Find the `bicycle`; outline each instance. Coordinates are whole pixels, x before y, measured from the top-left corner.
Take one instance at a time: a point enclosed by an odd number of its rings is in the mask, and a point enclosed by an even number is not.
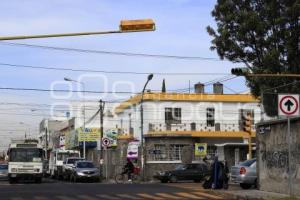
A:
[[[140,169],[137,167],[135,167],[132,174],[131,175],[131,183],[139,183],[141,180],[140,173]],[[123,174],[124,173],[120,173],[115,176],[115,182],[118,184],[123,183],[127,183],[127,182],[129,183],[128,179],[128,175],[127,173]],[[124,167],[123,170],[124,171],[125,171]]]

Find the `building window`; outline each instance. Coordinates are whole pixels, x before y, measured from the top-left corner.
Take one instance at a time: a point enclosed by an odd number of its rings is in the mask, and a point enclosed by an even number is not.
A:
[[[214,127],[215,125],[215,109],[213,108],[207,108],[207,127]]]
[[[184,146],[185,145],[179,144],[171,144],[170,147],[170,152],[169,157],[170,155],[170,160],[182,160],[182,150]]]
[[[195,131],[196,129],[196,123],[194,122],[190,124],[191,128],[191,131]]]
[[[155,144],[154,149],[154,153],[153,151],[154,156],[154,160],[166,160],[167,156],[166,147],[166,145],[162,144]]]
[[[181,108],[165,108],[165,123],[168,124],[180,124],[181,122]]]

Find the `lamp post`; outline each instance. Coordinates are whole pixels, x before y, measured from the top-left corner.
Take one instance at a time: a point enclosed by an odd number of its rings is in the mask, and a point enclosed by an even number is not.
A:
[[[86,105],[85,98],[85,86],[84,82],[77,81],[72,79],[68,78],[65,77],[64,79],[65,81],[74,82],[81,84],[83,88],[84,102],[83,118],[83,132],[85,135],[85,127],[86,123],[85,125],[86,112],[85,103]],[[83,158],[86,158],[86,144],[85,137],[83,137]]]
[[[20,126],[21,125],[29,126],[28,127],[29,133],[28,131],[30,137],[30,125],[23,122],[19,122]],[[27,138],[26,134],[26,130],[25,133],[25,140]]]
[[[143,181],[145,178],[145,163],[144,146],[144,136],[143,119],[144,121],[143,116],[143,108],[144,94],[146,87],[149,81],[152,80],[153,76],[153,74],[149,74],[147,78],[147,80],[144,86],[142,91],[140,105],[141,103],[140,107],[141,121],[141,161],[142,175]]]

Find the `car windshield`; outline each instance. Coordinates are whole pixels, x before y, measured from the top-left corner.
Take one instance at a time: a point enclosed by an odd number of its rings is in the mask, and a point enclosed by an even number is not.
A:
[[[74,158],[76,159],[68,159],[67,165],[68,164],[73,164],[77,161],[82,160],[84,159],[78,159]]]
[[[14,149],[10,149],[9,160],[11,162],[40,162],[42,161],[42,157],[43,153],[42,149],[38,149],[32,148],[33,149],[27,148],[12,148]]]
[[[94,167],[93,163],[89,162],[78,162],[77,165],[78,168],[94,168]]]
[[[0,170],[4,170],[8,169],[8,165],[0,165]]]
[[[57,160],[66,160],[66,158],[73,157],[79,157],[79,154],[77,153],[73,153],[65,152],[63,153],[58,153],[57,156]]]
[[[186,165],[177,165],[175,168],[175,170],[182,170],[186,169]]]
[[[240,166],[249,167],[257,160],[255,159],[251,159],[253,160],[247,160],[241,163],[240,162]]]

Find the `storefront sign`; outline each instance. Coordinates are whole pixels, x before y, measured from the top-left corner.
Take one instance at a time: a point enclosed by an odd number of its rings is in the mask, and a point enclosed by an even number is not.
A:
[[[99,141],[100,135],[99,128],[85,128],[85,131],[83,132],[82,128],[78,128],[80,129],[77,129],[78,135],[78,141],[81,142],[85,141],[88,142],[95,142]]]
[[[195,143],[195,156],[206,156],[207,154],[207,143]]]
[[[108,147],[116,147],[117,145],[117,139],[118,133],[116,129],[107,129],[109,130],[105,130],[104,133],[103,137],[106,138],[108,138],[110,141],[110,143]]]
[[[139,141],[131,141],[133,142],[129,142],[127,152],[127,158],[132,159],[138,159],[138,153]]]

